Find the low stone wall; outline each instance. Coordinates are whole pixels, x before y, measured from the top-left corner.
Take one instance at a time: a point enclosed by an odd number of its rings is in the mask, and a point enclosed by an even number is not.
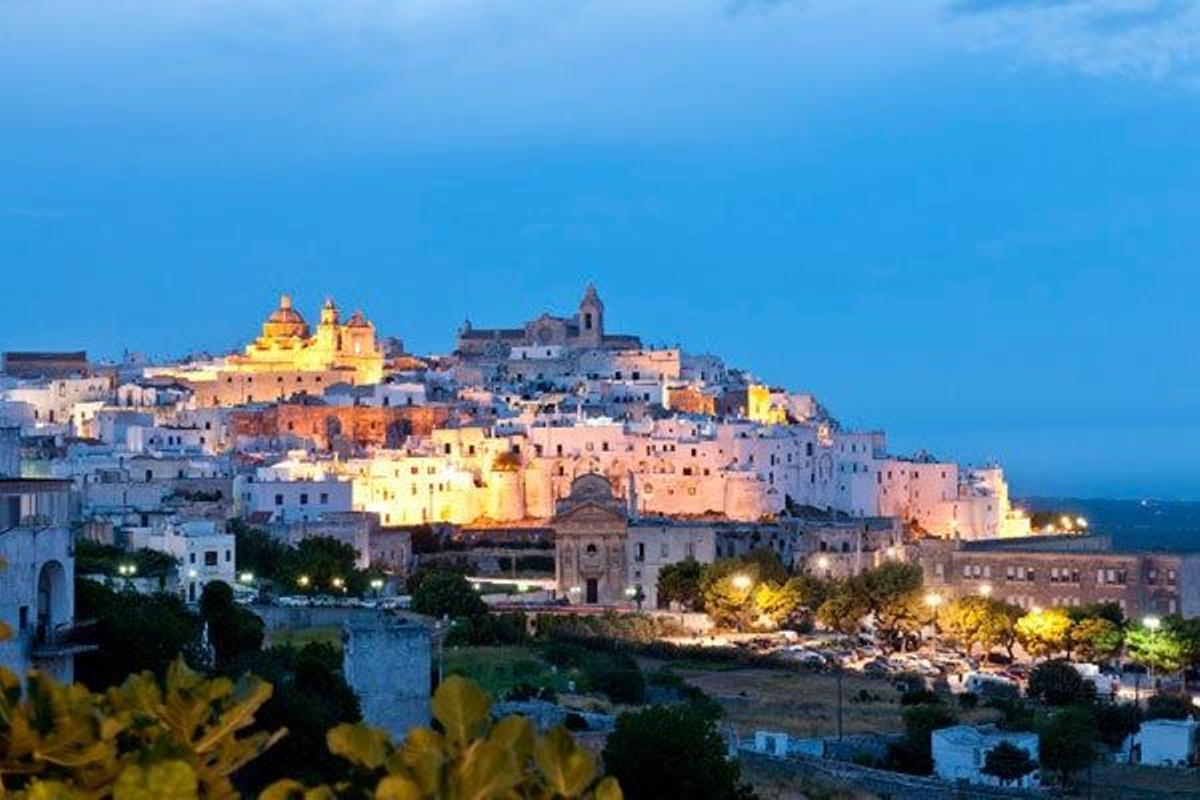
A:
[[[825,784],[864,792],[889,800],[1013,800],[1017,798],[1044,798],[1042,793],[948,783],[935,778],[908,775],[860,766],[851,763],[793,755],[786,758],[778,758],[743,750],[738,754],[745,770],[756,778],[772,781],[784,781],[806,778]]]

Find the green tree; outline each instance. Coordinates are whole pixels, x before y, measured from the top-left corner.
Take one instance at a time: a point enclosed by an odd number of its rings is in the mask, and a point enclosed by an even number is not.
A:
[[[701,584],[703,576],[703,566],[692,557],[683,561],[667,565],[660,570],[657,582],[657,592],[660,603],[665,604],[673,602],[688,610],[697,610],[701,603]]]
[[[292,549],[284,542],[261,529],[249,527],[242,520],[236,518],[229,521],[227,530],[235,536],[236,569],[237,573],[250,572],[258,579],[264,579],[279,583],[283,591],[290,592],[294,590],[294,582],[287,582],[283,571],[286,566],[286,559]]]
[[[701,583],[701,595],[705,611],[718,627],[737,630],[748,630],[756,624],[759,614],[755,601],[755,592],[761,581],[760,573],[763,561],[768,564],[767,570],[774,573],[774,568],[765,557],[760,556],[755,559],[724,559],[714,562],[705,569]]]
[[[1073,622],[1078,622],[1084,619],[1098,617],[1109,621],[1118,628],[1124,628],[1126,620],[1123,610],[1118,603],[1110,601],[1071,607],[1067,611]]]
[[[603,751],[603,761],[608,772],[616,778],[626,796],[633,800],[679,797],[694,800],[741,800],[754,797],[752,791],[740,782],[740,771],[737,762],[726,757],[724,742],[718,731],[713,717],[690,705],[654,706],[641,711],[622,714],[617,720],[615,730],[609,735]]]
[[[1015,630],[1017,639],[1026,652],[1035,657],[1045,657],[1068,649],[1071,639],[1072,621],[1066,612],[1057,608],[1031,611],[1016,621]]]
[[[1160,719],[1183,720],[1191,718],[1194,714],[1195,708],[1190,695],[1174,693],[1157,693],[1148,698],[1145,719]]]
[[[1030,674],[1026,690],[1028,696],[1036,699],[1045,704],[1053,706],[1061,706],[1094,700],[1095,686],[1084,679],[1068,660],[1057,659],[1038,664]]]
[[[920,704],[908,706],[903,713],[905,732],[903,740],[889,748],[889,763],[893,769],[911,774],[923,775],[932,772],[931,735],[933,731],[955,725],[958,721],[955,712],[944,704]]]
[[[1124,640],[1124,631],[1107,617],[1097,616],[1079,618],[1074,624],[1070,632],[1071,650],[1078,657],[1090,662],[1105,662],[1113,659],[1120,653]]]
[[[76,579],[76,618],[93,620],[97,650],[80,654],[75,659],[76,678],[90,688],[100,690],[120,684],[133,674],[148,671],[159,677],[165,676],[168,667],[181,653],[190,649],[199,638],[200,618],[190,612],[178,596],[166,594],[144,595],[129,591],[116,591],[86,579]]]
[[[1128,656],[1137,662],[1161,672],[1173,672],[1182,668],[1187,661],[1188,651],[1188,643],[1180,633],[1177,620],[1168,617],[1157,630],[1141,624],[1132,627],[1126,632],[1125,645]]]
[[[1115,749],[1119,748],[1129,736],[1138,730],[1142,717],[1140,710],[1137,706],[1131,703],[1098,704],[1094,710],[1100,740],[1109,747]]]
[[[1002,742],[987,752],[981,772],[999,780],[1002,785],[1015,784],[1039,767],[1027,751],[1006,741]]]
[[[224,581],[210,581],[203,589],[199,606],[202,620],[207,624],[209,640],[213,648],[218,666],[246,653],[257,652],[261,647],[264,636],[264,622],[252,612],[234,603],[232,589]]]
[[[1098,730],[1095,717],[1087,706],[1068,706],[1046,716],[1039,727],[1040,760],[1043,767],[1058,773],[1063,783],[1069,784],[1076,773],[1089,765],[1096,757],[1095,743],[1098,737]]]
[[[944,633],[955,641],[969,655],[975,646],[980,646],[987,652],[998,646],[1004,647],[1011,657],[1013,646],[1016,640],[1015,626],[1022,613],[1019,607],[1000,600],[975,596],[968,596],[952,601],[944,606],[938,618],[938,625]]]
[[[306,593],[343,593],[351,595],[360,595],[366,587],[366,575],[356,567],[357,554],[353,546],[331,537],[317,536],[302,539],[297,545],[286,552],[276,576],[282,587]],[[301,575],[308,580],[301,583]]]
[[[325,733],[340,724],[360,721],[360,703],[342,675],[342,653],[326,643],[310,643],[302,648],[280,647],[244,654],[223,667],[226,675],[255,674],[272,683],[278,689],[258,712],[254,730],[286,729],[289,733],[276,745],[237,774],[235,782],[245,797],[255,797],[273,781],[286,777],[309,783],[334,783],[344,779],[347,765],[325,747]]]
[[[448,616],[452,618],[469,617],[487,612],[486,605],[464,576],[459,573],[440,570],[427,570],[414,577],[412,592],[412,610],[417,613],[438,617]]]
[[[848,635],[856,633],[860,630],[863,618],[868,614],[868,608],[866,600],[862,594],[849,589],[844,584],[838,586],[820,606],[817,610],[816,617],[821,624],[830,629]]]

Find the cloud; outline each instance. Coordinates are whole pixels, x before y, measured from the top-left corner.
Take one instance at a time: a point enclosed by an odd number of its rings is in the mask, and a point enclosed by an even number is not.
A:
[[[1116,76],[1173,82],[1200,89],[1200,4],[1193,0],[958,0],[947,7],[951,28],[965,36],[968,43],[1011,53],[1023,62],[1062,65],[1092,76]]]

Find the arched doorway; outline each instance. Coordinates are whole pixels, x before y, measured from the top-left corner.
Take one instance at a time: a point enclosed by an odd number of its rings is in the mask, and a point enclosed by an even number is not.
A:
[[[38,573],[37,598],[36,637],[38,641],[45,641],[58,625],[69,621],[71,614],[71,601],[69,596],[66,572],[60,561],[53,560],[44,563]]]

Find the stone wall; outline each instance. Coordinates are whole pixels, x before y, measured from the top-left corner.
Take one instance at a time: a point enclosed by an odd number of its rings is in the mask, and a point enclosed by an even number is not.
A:
[[[738,754],[745,775],[757,782],[789,782],[804,778],[825,784],[867,793],[892,800],[1009,800],[1015,798],[1045,797],[1042,793],[949,783],[933,778],[908,775],[860,766],[850,763],[800,756],[791,756],[785,759],[763,755],[743,750]]]

